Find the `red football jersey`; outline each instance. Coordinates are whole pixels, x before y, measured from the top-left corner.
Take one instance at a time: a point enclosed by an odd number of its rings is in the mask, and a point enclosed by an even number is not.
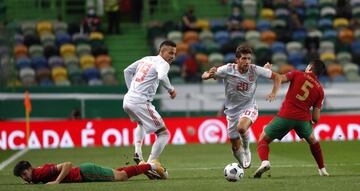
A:
[[[36,184],[42,182],[40,183],[45,183],[53,181],[55,181],[58,176],[60,173],[61,172],[57,169],[56,164],[45,164],[45,165],[35,168],[34,169],[32,173],[32,182]],[[72,182],[81,182],[80,168],[78,167],[74,167],[76,168],[72,168],[69,173],[61,182],[61,183]]]
[[[312,73],[306,73],[294,70],[286,74],[287,79],[290,81],[290,85],[284,101],[279,112],[278,111],[278,116],[288,119],[301,120],[307,121],[311,120],[311,115],[310,108],[315,107],[321,109],[323,103],[324,95],[324,91],[316,76]]]

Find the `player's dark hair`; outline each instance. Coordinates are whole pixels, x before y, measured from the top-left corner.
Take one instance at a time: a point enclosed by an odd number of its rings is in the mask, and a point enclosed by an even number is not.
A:
[[[175,42],[168,40],[163,41],[160,45],[160,50],[163,46],[167,46],[176,47],[176,43],[173,43]]]
[[[312,71],[315,75],[319,76],[325,72],[325,64],[320,60],[313,60],[309,63],[312,64]]]
[[[242,54],[253,54],[253,51],[251,47],[247,45],[241,45],[237,47],[236,52],[236,58],[240,58]]]
[[[30,163],[31,162],[25,161],[19,161],[15,166],[13,170],[13,173],[14,175],[20,177],[24,170],[25,170],[31,167],[32,167]]]

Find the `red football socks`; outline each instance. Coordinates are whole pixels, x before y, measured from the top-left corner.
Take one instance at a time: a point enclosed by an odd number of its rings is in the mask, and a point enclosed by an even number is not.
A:
[[[323,156],[321,148],[319,142],[309,145],[310,147],[311,152],[313,156],[317,163],[319,169],[323,168],[324,167]]]
[[[264,140],[260,140],[262,141],[258,142],[257,147],[258,154],[261,161],[268,160],[269,152],[269,147],[268,143]]]
[[[133,176],[135,176],[143,173],[149,170],[151,170],[151,165],[149,164],[141,164],[139,165],[131,166],[123,168],[122,170],[125,171],[128,177],[129,178]],[[120,167],[119,169],[121,169]]]

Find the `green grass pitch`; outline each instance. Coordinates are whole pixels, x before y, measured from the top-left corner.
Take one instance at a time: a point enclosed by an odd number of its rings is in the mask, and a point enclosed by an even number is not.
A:
[[[88,191],[103,190],[121,190],[125,191],[134,190],[188,191],[204,190],[208,191],[217,190],[221,191],[238,190],[260,190],[264,191],[281,190],[343,190],[360,190],[360,140],[351,142],[321,142],[326,164],[331,177],[322,177],[318,175],[316,164],[306,143],[271,143],[270,148],[270,158],[272,169],[260,179],[255,179],[251,176],[260,163],[256,151],[256,144],[251,144],[253,163],[250,169],[245,170],[245,177],[237,182],[228,182],[224,179],[223,172],[225,165],[235,161],[230,150],[230,145],[224,144],[202,145],[168,145],[162,154],[160,159],[169,172],[169,179],[150,181],[143,175],[131,178],[128,182],[86,183],[51,185],[24,185],[21,180],[12,175],[12,169],[16,161],[0,171],[0,191],[53,190],[84,190]],[[133,147],[114,147],[110,148],[83,148],[67,149],[31,150],[17,160],[30,160],[35,167],[44,163],[58,163],[71,160],[75,165],[85,162],[93,162],[102,166],[113,167],[125,166],[128,162],[133,165],[132,159]],[[151,147],[147,146],[143,150],[146,157]],[[1,156],[10,155],[6,152],[1,151]],[[2,156],[0,160],[5,160]]]

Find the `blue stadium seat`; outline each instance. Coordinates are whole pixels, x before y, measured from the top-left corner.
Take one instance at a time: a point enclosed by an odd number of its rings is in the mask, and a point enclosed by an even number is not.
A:
[[[227,53],[224,57],[224,61],[225,65],[227,63],[234,63],[236,58],[236,57],[235,53]]]
[[[48,64],[46,58],[42,56],[35,56],[37,57],[32,57],[31,59],[31,63],[33,67],[37,70],[37,69],[44,68],[48,67]]]
[[[276,53],[281,52],[285,53],[286,51],[286,47],[284,43],[282,42],[276,41],[278,42],[274,42],[271,46],[272,53]]]
[[[270,22],[267,20],[258,20],[256,25],[256,29],[260,32],[266,31],[271,29],[271,27],[272,27]]]
[[[57,32],[55,36],[56,36],[56,45],[59,47],[64,44],[71,43],[71,38],[69,34],[68,33],[58,32]]]
[[[216,32],[214,36],[214,40],[221,45],[225,44],[226,43],[230,40],[230,35],[228,31],[220,31]]]
[[[16,68],[19,70],[23,68],[31,67],[31,60],[27,57],[19,57],[16,61]]]

